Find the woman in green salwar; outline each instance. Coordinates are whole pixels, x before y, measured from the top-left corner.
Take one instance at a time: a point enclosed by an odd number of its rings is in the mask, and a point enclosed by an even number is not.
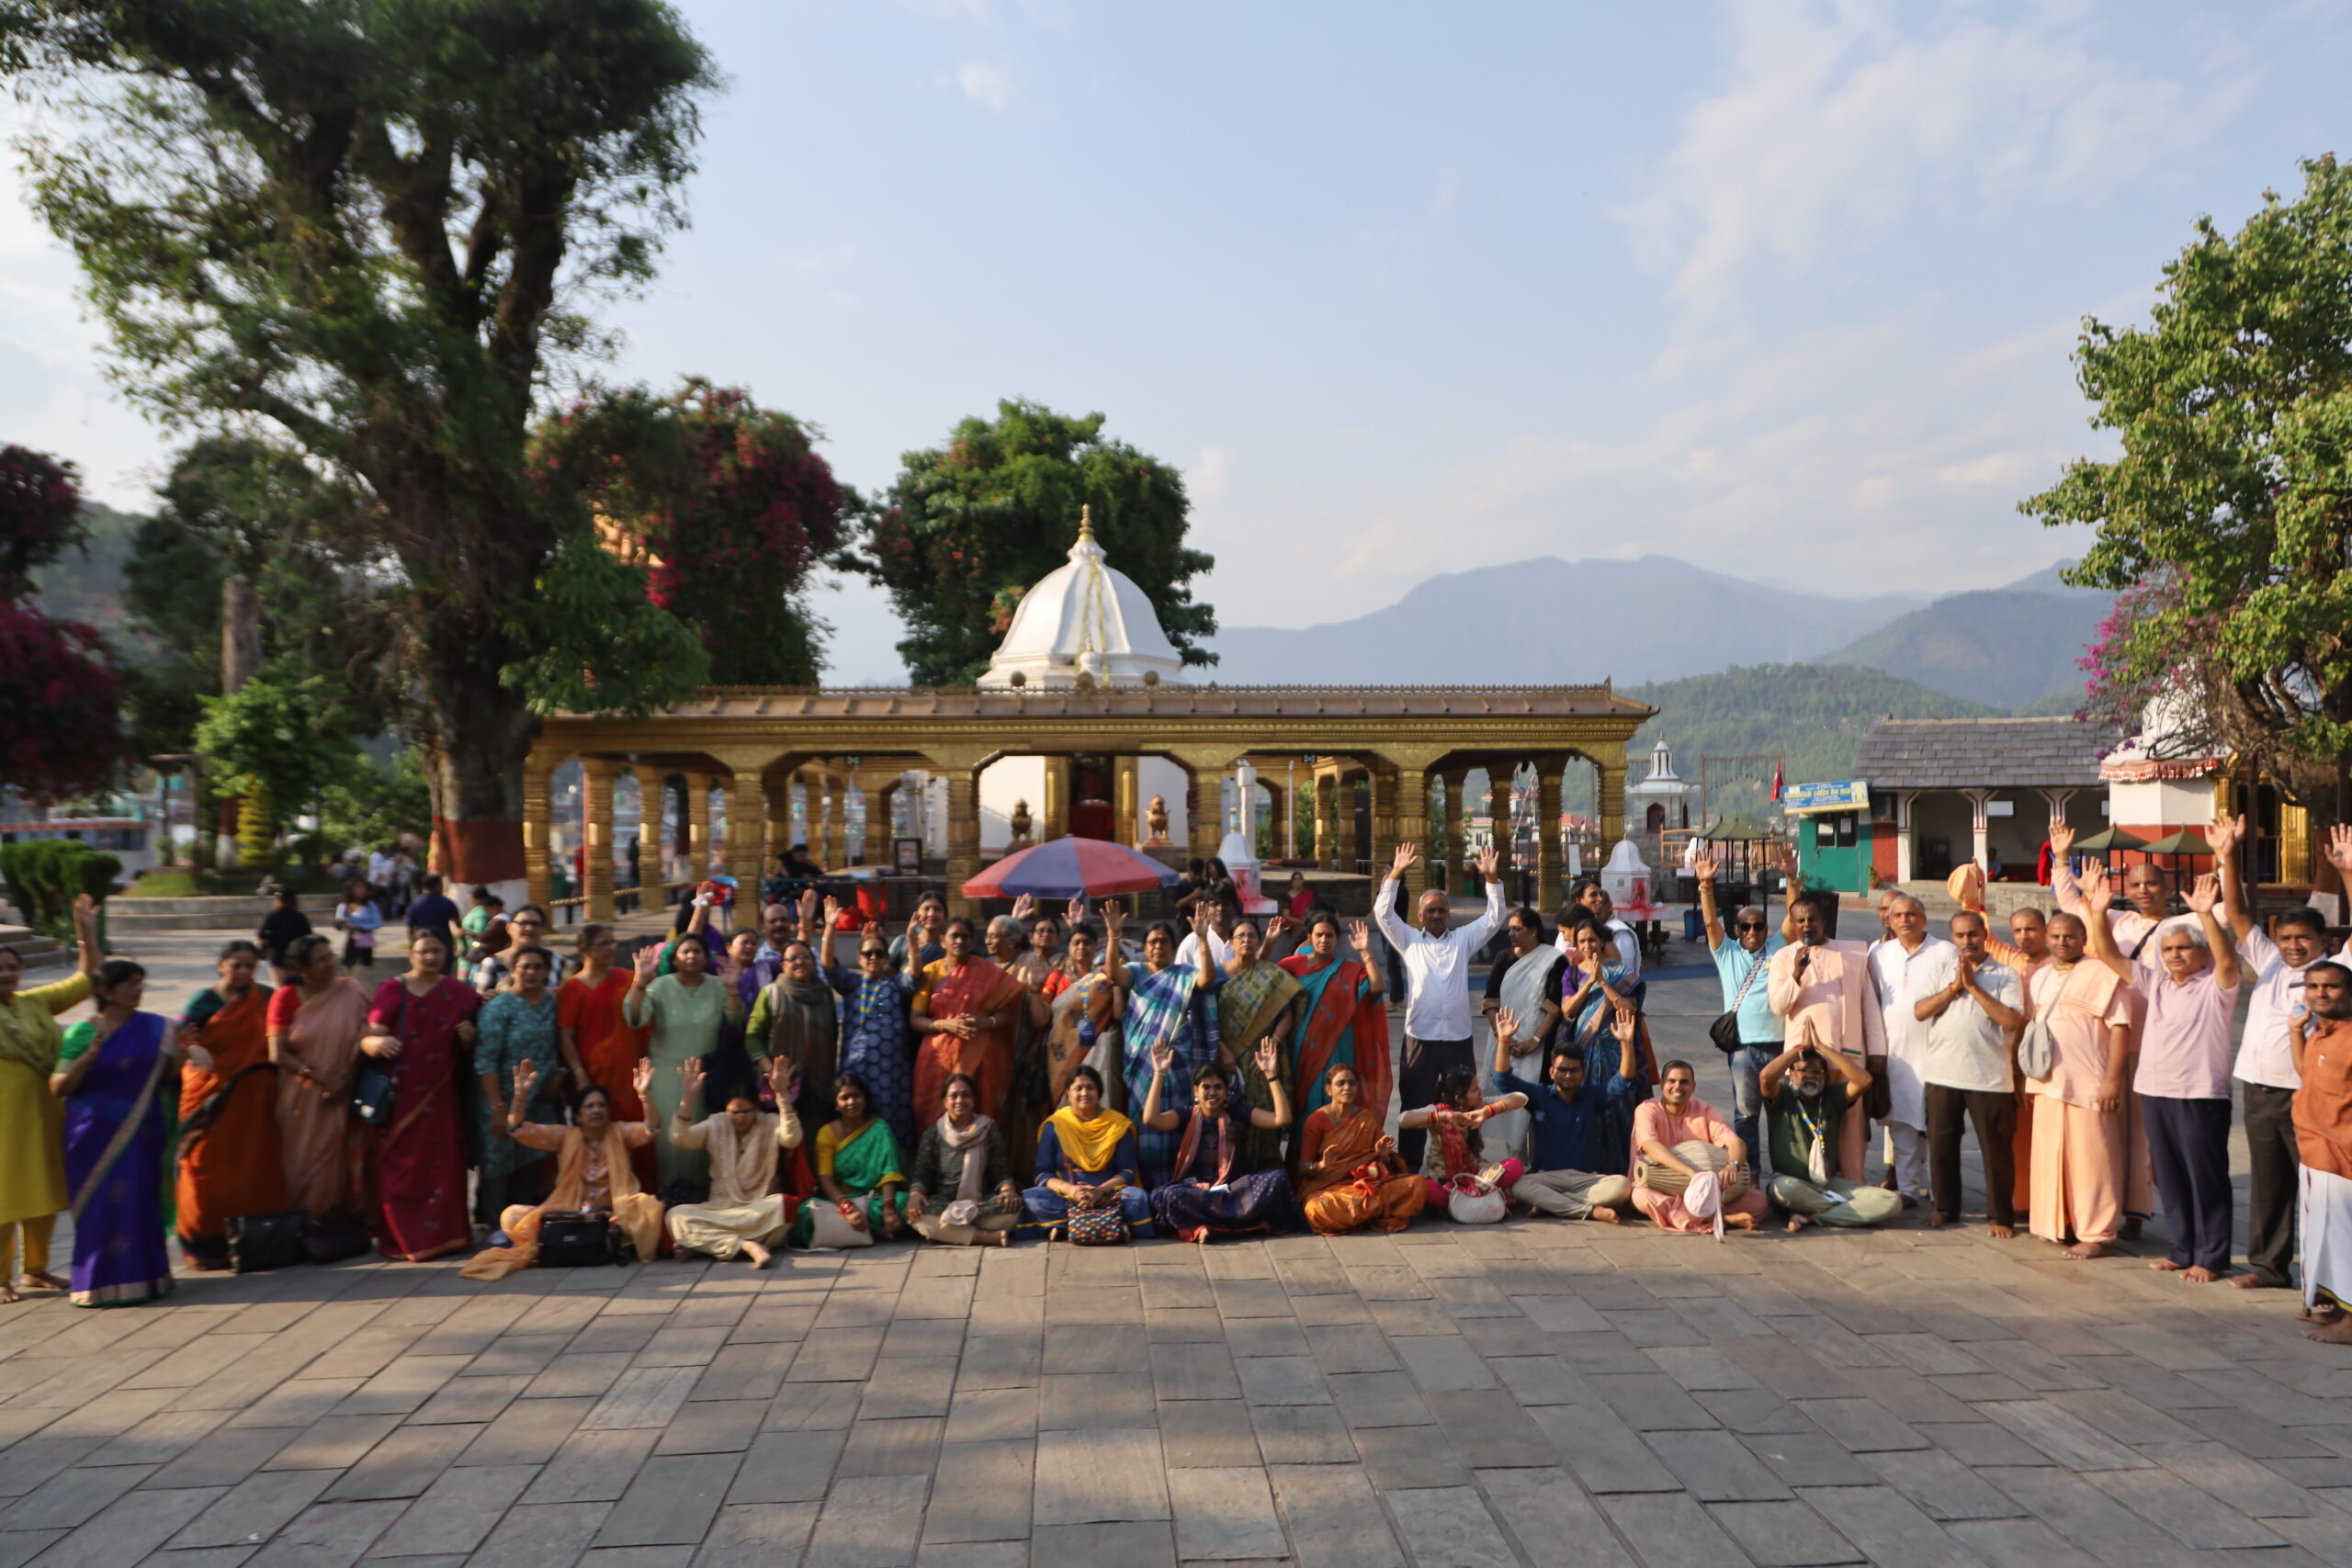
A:
[[[1244,919],[1234,926],[1224,983],[1215,993],[1221,1061],[1227,1074],[1239,1076],[1241,1099],[1249,1107],[1270,1111],[1275,1109],[1272,1081],[1258,1066],[1258,1044],[1271,1036],[1278,1045],[1275,1076],[1287,1085],[1293,1069],[1294,1014],[1303,992],[1298,980],[1279,964],[1264,959],[1262,939],[1255,923]],[[1258,1127],[1247,1117],[1235,1119],[1247,1169],[1272,1169],[1283,1165],[1282,1127]]]
[[[894,1138],[886,1122],[874,1115],[866,1087],[854,1072],[838,1077],[835,1091],[836,1119],[820,1129],[817,1136],[816,1176],[821,1197],[802,1208],[786,1238],[792,1246],[808,1247],[814,1236],[814,1203],[831,1201],[849,1224],[879,1239],[892,1239],[905,1234],[906,1180]]]

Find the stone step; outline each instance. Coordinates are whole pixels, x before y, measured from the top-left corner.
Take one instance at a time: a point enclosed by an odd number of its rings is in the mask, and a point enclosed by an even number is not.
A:
[[[68,963],[72,955],[66,949],[53,940],[21,925],[0,924],[0,948],[15,952],[28,972]]]
[[[107,901],[108,931],[164,931],[211,930],[253,930],[273,906],[269,898],[249,896],[153,897],[117,897]],[[322,897],[312,900],[322,910],[329,901]]]

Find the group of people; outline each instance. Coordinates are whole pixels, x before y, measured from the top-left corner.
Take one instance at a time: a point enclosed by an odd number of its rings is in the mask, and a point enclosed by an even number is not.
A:
[[[1726,1014],[1717,1031],[1736,1086],[1733,1149],[1754,1147],[1758,1112],[1770,1121],[1769,1196],[1792,1224],[1875,1224],[1917,1204],[1934,1227],[1961,1221],[1963,1132],[1973,1126],[1981,1155],[1989,1234],[2012,1237],[2018,1223],[2075,1260],[2098,1258],[2135,1237],[2161,1200],[2169,1246],[2149,1267],[2199,1284],[2226,1278],[2240,1288],[2289,1287],[2301,1228],[2302,1284],[2312,1337],[2352,1343],[2352,967],[2329,957],[2327,919],[2311,908],[2256,920],[2237,861],[2245,822],[2224,818],[2206,829],[2216,864],[2173,907],[2163,874],[2149,863],[2130,868],[2118,898],[2104,874],[2084,882],[2073,867],[2074,831],[2062,820],[2051,824],[2052,913],[2023,907],[1996,937],[1976,867],[1955,873],[1949,942],[1929,935],[1924,905],[1897,888],[1879,894],[1880,938],[1867,943],[1834,940],[1838,898],[1792,886],[1786,916],[1775,933],[1759,908],[1739,909],[1727,934],[1714,902],[1712,862],[1694,856],[1708,940],[1719,970]],[[2234,1272],[2229,1154],[2234,1089],[2243,1099],[2251,1160],[2246,1269]],[[1889,1157],[1882,1184],[1862,1185],[1868,1122],[1883,1126]],[[2335,829],[2328,859],[2352,881],[2352,829]],[[2242,991],[2250,991],[2243,1037],[2233,1050],[2233,1019]]]

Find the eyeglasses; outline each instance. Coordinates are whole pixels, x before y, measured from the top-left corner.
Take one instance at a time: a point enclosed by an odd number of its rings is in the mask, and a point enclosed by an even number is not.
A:
[[[1759,920],[1740,920],[1736,922],[1734,930],[1741,931],[1759,931],[1768,929],[1765,921]]]
[[[861,959],[873,959],[876,958],[887,959],[889,955],[886,949],[875,948],[876,949],[861,949],[859,955]]]

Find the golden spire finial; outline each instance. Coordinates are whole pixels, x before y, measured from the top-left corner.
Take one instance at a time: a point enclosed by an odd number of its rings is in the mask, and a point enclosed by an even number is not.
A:
[[[1091,504],[1082,504],[1080,527],[1079,536],[1080,541],[1091,541],[1092,536],[1091,522]]]

